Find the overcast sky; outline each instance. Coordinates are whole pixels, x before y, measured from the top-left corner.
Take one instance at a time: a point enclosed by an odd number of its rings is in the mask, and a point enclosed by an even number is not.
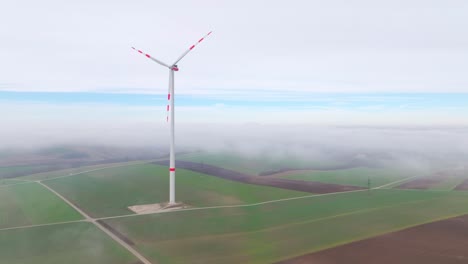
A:
[[[114,138],[135,138],[137,131],[147,131],[146,137],[139,136],[143,141],[154,136],[154,127],[165,125],[168,70],[132,50],[134,46],[169,64],[201,37],[213,29],[212,34],[179,63],[180,72],[176,72],[177,124],[225,123],[306,124],[319,125],[468,126],[468,1],[462,0],[312,1],[300,0],[278,1],[215,1],[201,0],[197,1],[45,0],[5,0],[0,6],[0,110],[2,114],[0,137],[3,142],[34,142],[50,139],[57,134],[70,141],[81,137]],[[132,132],[121,132],[130,127]]]
[[[195,41],[212,29],[214,33],[179,64],[181,69],[176,78],[177,92],[184,94],[227,94],[234,92],[260,94],[273,90],[320,92],[340,91],[405,92],[430,91],[445,92],[449,91],[468,92],[468,2],[463,0],[410,0],[374,1],[370,0],[350,1],[308,1],[302,0],[270,1],[161,1],[81,0],[77,1],[43,0],[5,0],[0,7],[0,90],[79,91],[145,93],[166,93],[167,70],[134,52],[129,47],[134,46],[168,63],[172,62]]]

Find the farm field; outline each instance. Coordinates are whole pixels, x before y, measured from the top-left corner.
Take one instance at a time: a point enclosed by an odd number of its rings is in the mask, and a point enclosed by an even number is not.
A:
[[[466,179],[462,181],[452,190],[459,191],[468,191],[468,179]]]
[[[304,172],[283,176],[283,178],[298,180],[315,181],[328,183],[352,185],[363,187],[368,187],[368,179],[370,179],[371,187],[376,187],[410,177],[420,175],[421,172],[406,170],[399,170],[388,168],[376,168],[358,167],[356,168],[338,170],[316,171]]]
[[[257,206],[186,211],[109,219],[104,220],[109,224],[136,243],[136,247],[150,259],[164,263],[270,263],[316,251],[425,223],[468,213],[468,193],[455,192],[390,190],[372,190],[337,194],[265,204]]]
[[[407,182],[401,184],[393,187],[395,188],[404,189],[417,189],[438,190],[445,191],[449,190],[453,190],[459,185],[463,182],[468,179],[468,174],[463,170],[445,170],[423,177],[419,177]]]
[[[386,234],[313,253],[286,260],[280,264],[293,264],[310,263],[319,264],[342,263],[380,263],[384,264],[403,263],[422,263],[426,264],[455,263],[465,263],[468,258],[468,252],[466,249],[468,246],[468,215],[451,218],[417,226],[399,231]]]
[[[27,183],[8,186],[2,186],[0,189],[0,228],[5,228],[19,226],[42,224],[78,220],[82,218],[80,214],[73,209],[59,198],[39,184],[35,183]]]
[[[49,167],[48,165],[26,165],[22,166],[4,166],[0,167],[0,179],[3,178],[8,178],[12,176],[19,175],[24,175],[39,170]]]
[[[0,186],[4,185],[8,185],[20,183],[24,183],[25,181],[17,179],[0,179]]]
[[[104,233],[92,224],[84,222],[65,224],[0,231],[0,263],[11,264],[37,264],[41,263],[54,264],[125,264],[138,263],[136,258],[115,242]]]
[[[113,167],[126,166],[128,165],[144,163],[144,161],[131,161],[129,162],[107,163],[99,164],[95,165],[78,167],[74,168],[60,170],[56,170],[48,172],[37,173],[25,176],[18,177],[14,179],[35,181],[36,180],[43,180],[52,178],[65,176],[73,174],[82,173],[89,170],[98,170],[103,169],[109,167]]]
[[[429,188],[431,190],[452,190],[457,186],[463,182],[466,178],[460,177],[451,177],[446,179],[445,179],[441,182],[440,183]]]
[[[126,208],[133,205],[166,202],[168,198],[168,187],[169,183],[167,167],[150,164],[141,164],[123,167],[106,169],[87,173],[75,176],[48,180],[42,182],[66,197],[94,217],[101,217],[133,213]],[[191,206],[234,205],[301,196],[310,195],[309,193],[287,190],[264,186],[248,185],[178,168],[176,178],[176,198]]]
[[[118,1],[0,0],[0,132],[0,264],[468,264],[468,33],[468,0],[436,1],[306,1]]]
[[[134,248],[155,263],[269,263],[285,260],[366,239],[450,217],[468,214],[468,192],[446,191],[464,179],[460,174],[444,179],[446,186],[425,190],[376,189],[312,196],[313,194],[233,181],[179,168],[177,172],[176,197],[194,208],[148,215],[136,215],[126,208],[132,205],[154,203],[167,201],[168,191],[167,167],[148,163],[131,162],[82,167],[75,171],[83,174],[67,177],[65,170],[5,180],[13,185],[0,185],[0,211],[9,213],[0,218],[0,228],[82,220],[81,216],[47,189],[35,182],[24,182],[24,178],[39,180],[61,194],[94,218],[100,218],[120,236],[131,242]],[[63,263],[64,259],[73,257],[72,263],[116,263],[129,264],[138,263],[133,256],[90,223],[85,222],[63,224],[7,230],[0,230],[0,246],[6,242],[6,236],[15,236],[15,241],[5,248],[8,264]],[[404,171],[362,167],[358,168],[308,172],[302,177],[316,177],[306,180],[366,187],[369,176],[373,187],[415,176]],[[43,250],[48,249],[47,255],[20,245],[26,241],[35,241],[46,234],[55,240],[45,242]],[[227,208],[200,208],[200,206],[241,205]],[[73,240],[61,243],[54,241],[69,238]],[[271,176],[250,176],[254,178],[265,179]],[[299,198],[283,201],[272,201],[285,198]],[[296,176],[301,174],[295,174],[282,177]],[[105,253],[99,254],[92,249]]]
[[[280,158],[252,157],[245,157],[240,154],[231,153],[192,153],[178,156],[178,159],[188,161],[208,164],[209,165],[217,166],[228,169],[252,175],[258,175],[259,173],[280,170],[286,168],[302,169],[301,168],[307,169],[311,167],[332,168],[338,166],[342,166],[347,163],[344,161],[324,161],[320,162],[314,161],[304,161],[300,159],[288,158],[290,159]]]
[[[318,194],[339,192],[357,190],[362,188],[357,186],[334,184],[318,182],[283,179],[278,177],[254,176],[239,172],[211,165],[187,161],[178,160],[177,163],[178,168],[182,168],[188,170],[217,177],[224,179],[250,184],[264,186],[268,186],[278,188]],[[153,164],[168,166],[169,161],[162,161],[156,162]]]

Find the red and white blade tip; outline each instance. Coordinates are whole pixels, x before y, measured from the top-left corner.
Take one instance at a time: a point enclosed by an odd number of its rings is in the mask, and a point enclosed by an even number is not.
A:
[[[192,50],[196,45],[204,40],[204,38],[205,38],[211,34],[212,32],[211,30],[210,32],[205,35],[205,36],[198,40],[198,42],[192,45],[189,49],[190,50]]]
[[[144,52],[140,50],[135,48],[136,47],[130,47],[133,49],[138,52],[147,56],[148,57],[150,57],[150,55],[145,53],[142,53]]]
[[[136,47],[130,47],[139,53],[152,60],[160,64],[161,65],[162,65],[169,68],[170,66],[165,63],[154,58],[150,55],[140,50],[135,48]]]

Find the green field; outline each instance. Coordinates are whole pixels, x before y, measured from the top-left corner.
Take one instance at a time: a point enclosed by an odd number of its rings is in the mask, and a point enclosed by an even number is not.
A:
[[[144,161],[130,161],[132,162],[109,163],[100,164],[88,166],[58,170],[47,172],[37,173],[25,176],[17,177],[17,179],[26,180],[42,180],[59,177],[80,173],[90,170],[98,170],[103,169],[108,167],[112,167],[125,166],[135,164],[144,163]]]
[[[49,165],[26,165],[22,166],[6,166],[0,167],[0,178],[7,178],[11,176],[20,175],[25,175],[29,173],[33,173],[35,171],[45,169],[49,167]]]
[[[420,191],[387,190],[373,190],[370,194],[365,191],[339,194],[267,204],[259,206],[188,211],[110,219],[106,221],[136,242],[138,249],[151,259],[163,263],[269,263],[322,249],[432,221],[468,213],[468,194],[464,193]]]
[[[401,169],[381,168],[376,168],[358,167],[355,168],[339,170],[319,171],[313,171],[295,174],[284,176],[284,178],[298,180],[315,181],[338,184],[351,185],[363,187],[368,187],[368,180],[370,178],[371,188],[376,187],[410,177],[420,175],[422,172]]]
[[[421,224],[468,213],[468,192],[447,192],[467,175],[456,174],[447,178],[432,190],[412,190],[380,189],[359,191],[264,203],[259,205],[250,205],[254,203],[310,195],[312,194],[262,186],[244,184],[182,169],[177,169],[176,184],[176,198],[193,207],[186,210],[136,216],[126,208],[132,205],[165,202],[168,197],[168,167],[151,164],[136,164],[132,163],[105,164],[69,170],[64,170],[28,176],[19,179],[44,179],[42,182],[57,191],[93,217],[124,216],[105,220],[110,225],[135,243],[135,249],[156,263],[269,263],[359,240]],[[132,264],[138,260],[89,222],[77,222],[46,226],[5,230],[0,230],[0,263],[24,264],[43,263],[113,263]],[[0,228],[63,222],[80,220],[82,216],[37,182],[26,183],[13,179],[9,179],[0,184]],[[359,167],[351,169],[312,172],[285,176],[291,179],[308,180],[360,186],[366,187],[368,177],[373,187],[417,175],[414,171],[392,169]],[[253,164],[246,167],[252,174],[271,169],[266,161],[257,168]],[[217,161],[227,168],[244,159],[238,159],[226,167],[226,155]],[[49,179],[93,169],[97,170],[74,176]],[[243,205],[223,208],[199,208],[218,205]],[[112,168],[106,166],[126,165]],[[274,169],[283,165],[278,163]]]
[[[167,167],[150,164],[142,164],[123,167],[107,169],[88,173],[76,176],[42,181],[69,199],[93,216],[100,217],[133,213],[126,207],[134,205],[164,202],[168,200],[168,189],[169,183]],[[263,186],[251,185],[240,183],[181,169],[177,169],[176,178],[176,198],[191,206],[207,206],[241,204],[308,195],[308,193],[286,190]]]
[[[9,185],[13,184],[24,183],[25,181],[17,179],[0,179],[0,185]]]
[[[73,223],[39,227],[0,231],[0,263],[9,264],[112,264],[126,264],[137,263],[137,259],[129,252],[114,241],[91,223],[80,222],[78,223]]]
[[[346,162],[335,161],[331,160],[318,162],[319,161],[306,161],[295,157],[281,158],[251,157],[241,155],[243,154],[215,153],[207,153],[194,153],[182,155],[176,158],[182,160],[203,163],[249,174],[256,175],[262,172],[279,170],[283,168],[292,168],[296,169],[313,167],[324,168],[333,167],[342,165]]]
[[[71,221],[81,219],[81,215],[55,195],[37,183],[22,184],[0,187],[0,228],[19,226],[42,224],[57,222]]]

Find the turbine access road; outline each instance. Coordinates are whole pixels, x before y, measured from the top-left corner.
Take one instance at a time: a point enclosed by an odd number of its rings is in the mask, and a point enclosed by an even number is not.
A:
[[[38,183],[60,198],[69,205],[77,211],[84,217],[86,222],[87,221],[93,223],[93,224],[104,232],[114,240],[129,251],[143,263],[146,264],[152,264],[152,263],[132,247],[123,240],[122,239],[118,237],[109,230],[96,221],[98,220],[91,217],[78,207],[76,206],[60,194],[48,186],[39,181]]]

